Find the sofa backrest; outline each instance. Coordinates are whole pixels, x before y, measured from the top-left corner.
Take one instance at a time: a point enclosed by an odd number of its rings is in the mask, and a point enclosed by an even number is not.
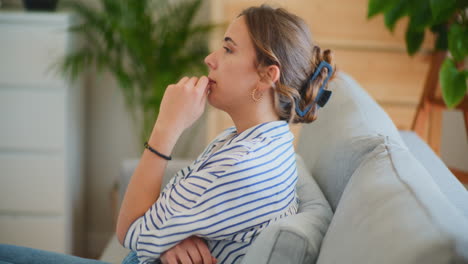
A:
[[[385,112],[366,92],[358,83],[345,73],[339,72],[334,80],[329,84],[329,88],[333,93],[328,103],[323,108],[319,109],[318,119],[312,123],[304,125],[299,136],[297,151],[302,157],[307,165],[309,170],[316,180],[334,211],[349,178],[362,161],[362,157],[384,141],[386,137],[391,138],[395,141],[404,144],[394,124]]]
[[[456,207],[445,196],[424,167],[417,161],[407,148],[388,140],[366,155],[358,168],[354,172],[345,189],[323,242],[317,263],[452,263],[468,263],[468,221]]]

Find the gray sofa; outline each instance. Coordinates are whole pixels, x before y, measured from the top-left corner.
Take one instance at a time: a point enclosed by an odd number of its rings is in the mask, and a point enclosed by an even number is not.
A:
[[[344,73],[340,73],[330,85],[333,94],[328,104],[320,112],[317,121],[302,128],[297,147],[299,176],[297,189],[300,201],[299,213],[270,226],[259,235],[246,254],[243,263],[454,263],[468,263],[468,192],[427,145],[414,132],[398,131],[386,113],[355,81]],[[183,158],[169,163],[165,178],[166,182],[180,168],[196,157],[194,153],[201,152],[204,148],[183,142],[203,135],[203,119],[185,134],[176,148],[176,156]],[[122,248],[114,237],[105,250],[101,260],[119,264],[128,251]],[[134,160],[123,164],[121,179],[122,193],[138,161]]]

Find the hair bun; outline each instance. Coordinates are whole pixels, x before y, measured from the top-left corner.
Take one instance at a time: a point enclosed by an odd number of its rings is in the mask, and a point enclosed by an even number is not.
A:
[[[304,80],[304,84],[300,91],[300,99],[296,105],[299,109],[303,109],[309,106],[308,112],[301,116],[295,111],[296,117],[293,121],[293,123],[311,123],[317,119],[317,111],[319,107],[323,107],[329,99],[331,95],[331,91],[325,90],[320,94],[320,88],[324,83],[325,81],[329,81],[333,79],[336,71],[333,65],[333,54],[331,50],[327,49],[322,54],[320,46],[315,45],[312,50],[311,72],[308,79]],[[319,67],[323,61],[331,65],[333,73],[328,80],[329,71],[329,67]],[[318,76],[314,79],[311,77],[314,75]],[[315,72],[320,69],[320,72]],[[326,89],[327,83],[324,89]],[[316,98],[320,95],[320,98]]]

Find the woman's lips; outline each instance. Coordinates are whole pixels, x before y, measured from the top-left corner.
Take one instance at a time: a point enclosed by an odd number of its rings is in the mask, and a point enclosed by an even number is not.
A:
[[[216,81],[212,80],[214,79],[209,78],[208,91],[208,93],[211,93],[211,90],[214,84],[216,84]]]

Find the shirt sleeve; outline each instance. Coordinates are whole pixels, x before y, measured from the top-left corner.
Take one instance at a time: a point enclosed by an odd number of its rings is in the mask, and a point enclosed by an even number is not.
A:
[[[136,251],[140,262],[149,263],[160,257],[161,254],[185,239],[193,235],[210,239],[221,239],[231,237],[241,231],[263,224],[271,218],[271,213],[285,204],[265,204],[266,196],[276,195],[284,201],[291,200],[293,196],[279,195],[273,188],[264,192],[258,190],[257,186],[248,179],[266,168],[251,167],[247,161],[250,157],[248,149],[241,146],[212,157],[184,177],[180,177],[178,181],[173,181],[167,185],[158,199],[145,214],[136,220],[128,230],[124,242],[124,246]]]

